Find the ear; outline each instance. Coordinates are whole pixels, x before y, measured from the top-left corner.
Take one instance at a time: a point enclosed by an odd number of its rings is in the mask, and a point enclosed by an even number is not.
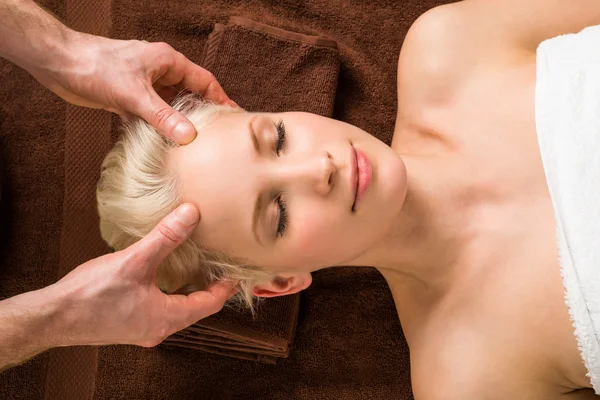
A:
[[[301,291],[309,287],[312,282],[312,277],[310,273],[296,273],[292,274],[287,274],[279,275],[270,282],[265,284],[257,285],[253,290],[253,294],[258,297],[262,297],[266,298],[275,297],[293,294]]]

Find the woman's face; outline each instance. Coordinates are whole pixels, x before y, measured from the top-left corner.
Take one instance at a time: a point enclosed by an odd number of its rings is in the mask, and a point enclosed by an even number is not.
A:
[[[331,266],[352,264],[384,236],[400,211],[406,192],[406,172],[402,160],[390,147],[355,126],[309,113],[294,112],[275,114],[242,112],[221,115],[211,124],[198,132],[197,138],[190,144],[174,149],[171,160],[177,174],[182,200],[197,205],[202,218],[192,238],[210,248],[220,250],[240,261],[262,267],[272,272],[308,272]],[[364,193],[356,204],[357,180],[361,189],[368,178],[370,165],[371,177]],[[365,168],[356,166],[363,164],[363,154],[369,160]]]

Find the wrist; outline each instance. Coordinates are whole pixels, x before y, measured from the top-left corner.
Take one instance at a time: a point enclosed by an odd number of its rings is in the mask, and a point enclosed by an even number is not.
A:
[[[80,290],[74,285],[70,285],[59,281],[39,291],[39,302],[43,303],[45,308],[43,313],[44,317],[44,327],[46,334],[45,340],[53,347],[59,347],[79,345],[84,345],[88,344],[81,335],[81,327],[86,325],[84,318]]]
[[[19,59],[13,61],[34,76],[38,81],[52,90],[52,86],[56,84],[61,80],[60,76],[73,69],[77,59],[76,50],[77,44],[80,39],[81,34],[66,27],[62,26],[58,28],[60,34],[44,36],[34,45],[27,51],[23,52]]]
[[[29,292],[12,297],[3,301],[2,310],[0,319],[5,330],[0,329],[0,334],[3,343],[12,348],[20,349],[29,356],[63,344],[60,319],[62,311],[61,301],[45,288],[40,290]]]
[[[5,58],[27,70],[55,65],[57,59],[64,57],[69,43],[76,32],[68,28],[53,16],[41,8],[33,0],[3,0],[0,4],[0,45],[0,57]]]

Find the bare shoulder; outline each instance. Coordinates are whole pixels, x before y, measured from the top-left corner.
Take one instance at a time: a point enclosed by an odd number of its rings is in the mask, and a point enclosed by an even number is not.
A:
[[[563,34],[577,32],[587,26],[600,24],[600,2],[596,0],[571,0],[567,2],[562,0],[465,0],[432,8],[419,17],[409,29],[401,49],[398,66],[398,91],[418,87],[419,91],[435,88],[434,93],[443,95],[450,88],[462,85],[466,79],[479,79],[491,70],[504,70],[509,67],[532,61],[540,41]]]
[[[418,126],[431,110],[450,105],[463,88],[485,75],[495,68],[506,66],[506,47],[487,28],[483,18],[478,18],[473,15],[472,6],[467,2],[458,2],[435,7],[422,14],[409,29],[402,46],[398,62],[398,85],[399,123],[406,125],[414,124]]]
[[[428,75],[446,75],[450,72],[448,68],[464,57],[461,51],[470,51],[470,41],[464,41],[471,29],[463,23],[464,19],[464,6],[461,2],[455,4],[448,4],[432,8],[417,18],[408,31],[401,49],[399,60],[400,69],[411,68],[410,72],[416,73],[420,71]]]
[[[458,49],[465,46],[461,45],[460,35],[455,28],[460,25],[460,16],[455,4],[450,4],[433,8],[423,14],[413,23],[404,40],[399,57],[398,66],[399,89],[404,86],[411,86],[410,83],[419,83],[435,85],[462,70],[456,64],[462,57],[456,53]]]
[[[520,76],[523,66],[532,64],[535,60],[535,50],[522,46],[510,34],[512,27],[492,23],[500,11],[485,4],[489,1],[465,0],[432,8],[420,16],[411,27],[406,36],[399,55],[397,83],[398,107],[396,131],[407,131],[436,130],[440,119],[456,118],[460,113],[455,109],[463,104],[472,103],[473,96],[484,96],[498,92],[490,89],[499,86],[500,81],[512,80],[508,77],[515,73]],[[447,126],[451,121],[445,120],[442,125]]]
[[[456,40],[448,36],[455,19],[453,5],[444,5],[430,10],[419,17],[409,29],[402,46],[398,62],[397,88],[398,100],[397,131],[399,126],[416,128],[422,126],[426,118],[430,105],[448,103],[457,82],[452,77],[462,69],[454,63],[454,59],[460,59],[448,46]]]

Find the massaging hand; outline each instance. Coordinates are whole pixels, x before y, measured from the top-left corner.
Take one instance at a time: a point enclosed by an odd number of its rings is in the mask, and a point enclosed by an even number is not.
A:
[[[40,82],[65,100],[77,105],[108,110],[117,113],[124,118],[132,114],[140,116],[166,136],[183,145],[193,140],[196,133],[192,124],[179,113],[175,112],[163,99],[169,100],[182,89],[189,89],[214,102],[235,105],[227,96],[211,73],[193,63],[166,44],[131,40],[127,41],[110,39],[77,32],[67,27],[31,0],[0,0],[0,57],[5,58],[27,70]]]
[[[36,79],[65,100],[73,104],[87,107],[104,109],[118,114],[125,118],[132,114],[139,115],[164,135],[181,144],[187,143],[195,137],[196,131],[192,124],[182,115],[171,108],[165,101],[171,99],[183,88],[199,93],[205,98],[214,102],[235,105],[228,97],[212,74],[194,63],[165,43],[152,43],[134,40],[126,41],[109,39],[75,32],[69,52],[72,56],[64,60],[65,65],[60,70],[50,73],[43,69],[35,69],[30,71]]]
[[[147,236],[127,249],[92,260],[78,267],[56,284],[54,289],[67,293],[72,301],[67,313],[67,320],[77,321],[69,335],[78,344],[134,344],[147,347],[156,345],[168,336],[220,310],[226,301],[236,293],[232,283],[222,283],[214,285],[207,290],[193,293],[189,295],[167,295],[161,292],[154,281],[158,265],[174,248],[185,240],[197,224],[199,217],[197,208],[189,204],[181,206],[166,218]]]
[[[154,281],[158,265],[165,256],[187,238],[199,220],[198,210],[193,205],[183,205],[164,219],[149,235],[127,249],[100,257],[79,266],[55,284],[35,291],[25,293],[0,301],[0,372],[52,347],[81,345],[134,344],[147,347],[156,345],[169,335],[221,309],[227,299],[235,295],[234,282],[215,284],[207,290],[187,295],[166,295],[159,290]]]

